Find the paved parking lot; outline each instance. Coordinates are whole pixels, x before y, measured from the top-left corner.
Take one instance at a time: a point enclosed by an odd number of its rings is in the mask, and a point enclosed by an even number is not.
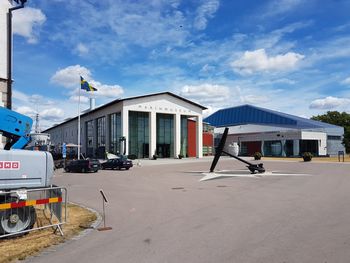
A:
[[[107,226],[112,226],[112,230],[103,232],[93,231],[88,235],[63,245],[50,252],[28,260],[28,262],[158,262],[297,262],[348,262],[350,257],[350,164],[287,162],[264,161],[264,166],[268,170],[296,173],[306,173],[312,176],[264,176],[257,178],[233,177],[200,182],[201,173],[209,170],[211,158],[199,159],[141,161],[141,166],[136,166],[128,171],[101,171],[95,174],[69,174],[57,170],[55,184],[68,187],[70,201],[83,204],[101,212],[102,206],[99,189],[103,189],[109,200],[107,208]],[[216,169],[242,169],[244,165],[232,159],[222,159]]]

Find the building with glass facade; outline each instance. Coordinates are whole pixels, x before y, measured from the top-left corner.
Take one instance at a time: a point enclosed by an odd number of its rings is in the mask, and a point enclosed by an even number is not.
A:
[[[259,152],[266,156],[299,156],[306,152],[310,152],[315,156],[337,155],[339,151],[345,151],[342,141],[345,128],[292,115],[250,105],[243,105],[231,108],[221,109],[203,120],[216,127],[214,132],[218,140],[225,127],[229,127],[229,134],[226,143],[226,150],[229,151],[229,146],[237,142],[240,147],[239,154],[243,156],[252,156],[255,152]]]
[[[123,99],[116,100],[95,109],[90,110],[81,114],[81,123],[80,127],[81,133],[81,151],[85,156],[103,158],[106,152],[126,154],[133,155],[137,158],[152,158],[154,154],[161,158],[177,158],[180,154],[185,157],[188,156],[203,157],[203,135],[202,112],[205,107],[191,101],[169,92],[159,93]],[[52,142],[56,145],[62,145],[62,143],[71,143],[78,144],[78,118],[75,117],[44,131],[50,134]],[[191,128],[189,131],[189,121]]]

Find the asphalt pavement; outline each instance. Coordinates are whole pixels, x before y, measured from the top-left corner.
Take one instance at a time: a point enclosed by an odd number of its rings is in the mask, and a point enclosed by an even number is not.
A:
[[[113,229],[105,232],[94,230],[78,239],[53,248],[36,257],[30,258],[26,262],[74,263],[79,262],[148,262],[152,263],[205,262],[259,262],[263,263],[284,262],[350,262],[350,164],[334,163],[263,161],[266,169],[272,171],[308,174],[300,176],[295,175],[246,177],[228,177],[199,182],[203,176],[200,172],[208,172],[212,158],[198,159],[166,160],[143,160],[128,171],[101,171],[97,173],[85,174],[66,173],[60,170],[56,171],[54,183],[68,188],[69,201],[90,207],[102,213],[102,202],[99,190],[103,189],[109,201],[106,208],[106,224]],[[217,165],[217,170],[231,170],[244,169],[244,165],[232,159],[224,158]]]

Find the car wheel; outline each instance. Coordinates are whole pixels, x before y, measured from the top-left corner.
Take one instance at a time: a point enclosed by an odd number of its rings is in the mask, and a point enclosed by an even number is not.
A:
[[[129,167],[126,167],[128,168],[124,168],[127,170],[129,170]]]
[[[70,172],[70,169],[66,167],[66,168],[63,169],[67,172]]]
[[[84,168],[82,168],[81,171],[82,173],[86,173],[86,169]]]

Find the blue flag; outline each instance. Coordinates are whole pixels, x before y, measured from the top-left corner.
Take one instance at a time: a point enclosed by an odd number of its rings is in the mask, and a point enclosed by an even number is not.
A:
[[[81,89],[85,90],[89,92],[90,91],[97,91],[97,89],[90,85],[84,78],[80,76],[81,80]]]

